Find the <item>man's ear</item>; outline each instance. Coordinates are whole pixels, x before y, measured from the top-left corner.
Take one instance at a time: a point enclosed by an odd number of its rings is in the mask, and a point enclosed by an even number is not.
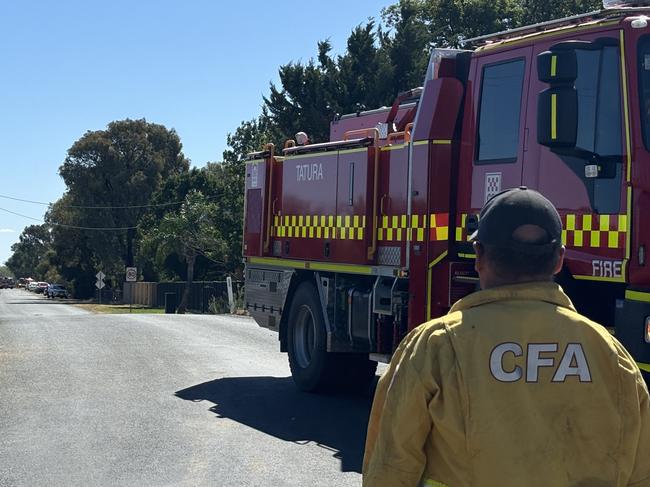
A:
[[[560,273],[563,267],[566,248],[563,245],[560,249],[558,262],[556,266],[554,271],[554,275]]]

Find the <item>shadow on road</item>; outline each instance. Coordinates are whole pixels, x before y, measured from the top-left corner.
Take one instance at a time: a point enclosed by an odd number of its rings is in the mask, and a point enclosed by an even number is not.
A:
[[[215,405],[209,409],[221,418],[228,418],[280,439],[301,444],[315,443],[324,448],[333,451],[336,458],[340,459],[342,471],[361,472],[365,439],[371,401],[370,397],[332,396],[309,394],[298,391],[291,378],[263,377],[220,378],[175,392],[177,397],[195,402],[208,401]]]

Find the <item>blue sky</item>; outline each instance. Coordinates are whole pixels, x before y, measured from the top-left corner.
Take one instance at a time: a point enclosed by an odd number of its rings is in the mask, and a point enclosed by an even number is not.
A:
[[[379,18],[381,8],[396,2],[391,0],[267,1],[155,1],[151,0],[98,2],[93,0],[27,1],[3,2],[0,12],[0,195],[46,202],[56,201],[65,189],[57,171],[71,145],[86,131],[102,129],[113,119],[142,118],[176,129],[181,138],[185,153],[196,167],[221,158],[227,133],[235,130],[241,121],[257,117],[270,81],[276,81],[279,65],[316,56],[316,41],[330,38],[336,53],[343,52],[351,29],[371,17]],[[35,222],[0,210],[0,264],[11,255],[10,247],[25,226]],[[0,198],[0,208],[40,219],[47,207]]]

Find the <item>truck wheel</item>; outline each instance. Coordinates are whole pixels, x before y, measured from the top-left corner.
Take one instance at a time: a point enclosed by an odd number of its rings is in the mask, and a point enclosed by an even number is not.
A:
[[[289,363],[293,379],[299,389],[303,391],[310,392],[321,390],[332,384],[334,365],[332,357],[328,356],[326,349],[327,336],[320,303],[316,288],[310,283],[301,283],[294,295],[290,310],[288,326],[288,351]]]

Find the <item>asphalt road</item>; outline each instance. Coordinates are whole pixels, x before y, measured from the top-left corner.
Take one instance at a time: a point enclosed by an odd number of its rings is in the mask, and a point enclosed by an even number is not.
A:
[[[20,290],[1,290],[0,295],[0,486],[167,486],[360,486],[360,473],[370,398],[345,396],[331,397],[299,393],[290,379],[285,355],[278,352],[277,334],[260,328],[246,317],[183,315],[97,315]]]

